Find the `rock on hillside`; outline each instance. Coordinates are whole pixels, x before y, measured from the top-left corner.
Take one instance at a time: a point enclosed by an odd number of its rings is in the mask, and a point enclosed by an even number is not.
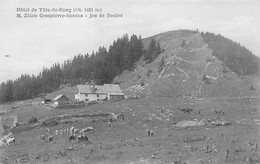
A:
[[[258,89],[255,91],[250,90],[250,86],[255,82],[246,78],[242,78],[239,77],[224,65],[222,61],[212,55],[212,51],[204,41],[201,35],[188,30],[179,30],[159,34],[142,40],[146,49],[151,39],[154,38],[156,42],[159,42],[161,46],[165,51],[160,54],[153,62],[147,64],[141,59],[136,64],[134,71],[125,71],[114,79],[115,82],[120,82],[122,88],[127,95],[135,95],[144,96],[151,95],[158,96],[195,98],[222,97],[243,97],[248,96],[253,97],[257,96]],[[185,46],[181,45],[185,39]]]

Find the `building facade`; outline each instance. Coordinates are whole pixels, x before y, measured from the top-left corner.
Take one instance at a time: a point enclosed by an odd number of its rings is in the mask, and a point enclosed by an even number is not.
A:
[[[86,102],[104,100],[111,100],[116,101],[121,100],[125,98],[125,96],[119,86],[120,85],[112,84],[105,84],[103,85],[77,85],[78,92],[77,93],[75,96],[76,101],[82,101]]]

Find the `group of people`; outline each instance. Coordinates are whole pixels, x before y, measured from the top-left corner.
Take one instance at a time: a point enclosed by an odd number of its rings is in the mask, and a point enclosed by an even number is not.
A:
[[[154,132],[151,130],[147,129],[148,135],[148,137],[153,137]]]

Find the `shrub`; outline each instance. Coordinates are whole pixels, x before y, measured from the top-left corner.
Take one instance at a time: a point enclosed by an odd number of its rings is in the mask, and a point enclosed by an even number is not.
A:
[[[5,131],[9,129],[10,127],[11,126],[7,126],[5,123],[3,126],[3,130]]]
[[[251,84],[250,89],[252,91],[257,89],[252,85],[254,84]]]
[[[54,126],[58,125],[58,122],[56,120],[52,119],[51,120],[47,120],[43,122],[42,121],[42,126]]]
[[[182,47],[184,47],[186,44],[184,39],[181,46]]]
[[[206,63],[211,62],[213,62],[213,59],[211,58],[207,58],[206,61]]]
[[[29,120],[28,121],[29,124],[37,123],[38,122],[37,118],[33,117]]]
[[[211,84],[210,80],[204,73],[202,81],[204,81],[205,84]]]
[[[165,61],[164,57],[163,56],[158,64],[158,72],[161,72],[162,71],[164,67]]]
[[[87,106],[98,104],[98,102],[96,101],[91,101],[87,103]]]
[[[152,74],[152,70],[149,70],[147,73],[147,77],[148,77]]]

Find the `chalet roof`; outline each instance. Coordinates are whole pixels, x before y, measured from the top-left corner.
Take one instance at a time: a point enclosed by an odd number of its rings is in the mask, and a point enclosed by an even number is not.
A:
[[[56,101],[63,97],[64,97],[69,100],[65,95],[61,94],[62,95],[59,95],[52,100],[55,101]]]
[[[104,86],[106,90],[108,93],[112,93],[123,94],[123,93],[119,85],[117,84],[104,84]]]
[[[65,87],[59,89],[53,92],[49,93],[46,94],[45,98],[48,99],[54,100],[53,99],[55,98],[59,95],[64,95],[71,100],[73,100],[75,97],[76,92],[77,94],[77,90],[76,86],[72,87],[65,86]]]
[[[78,91],[81,93],[105,93],[103,94],[107,93],[104,86],[99,85],[95,85],[95,89],[94,90],[93,85],[77,85]]]
[[[77,85],[77,86],[79,93],[115,93],[124,95],[123,94],[123,93],[119,85],[115,84],[106,84],[102,85],[95,85],[95,89],[94,90],[93,85]]]

